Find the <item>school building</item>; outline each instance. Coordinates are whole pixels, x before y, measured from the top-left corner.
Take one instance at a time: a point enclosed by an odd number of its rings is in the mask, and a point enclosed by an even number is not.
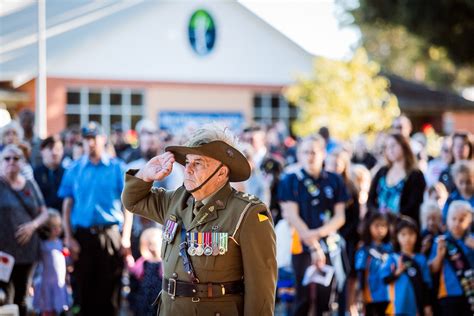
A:
[[[252,122],[270,122],[280,120],[289,123],[297,117],[297,108],[287,102],[282,95],[283,88],[294,81],[297,75],[311,73],[313,65],[313,56],[238,2],[234,1],[160,1],[137,0],[117,1],[73,1],[47,0],[46,5],[47,68],[47,134],[57,133],[72,124],[83,124],[90,120],[100,121],[107,131],[115,123],[120,122],[125,129],[135,127],[136,122],[145,117],[154,121],[162,128],[178,130],[187,125],[216,119],[234,127],[242,127]],[[20,10],[0,17],[0,102],[13,114],[26,107],[34,109],[35,103],[37,68],[37,8],[34,2]],[[455,116],[474,118],[474,104],[456,95],[452,104],[438,102],[433,117],[411,105],[405,109],[425,115],[421,120],[434,120],[440,129],[445,127],[444,116],[449,115],[451,128],[474,128]],[[406,101],[400,102],[403,112]]]

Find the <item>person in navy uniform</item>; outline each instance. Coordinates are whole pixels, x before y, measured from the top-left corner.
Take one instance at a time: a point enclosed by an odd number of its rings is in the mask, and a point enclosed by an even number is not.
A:
[[[310,309],[318,315],[329,310],[331,291],[332,286],[326,287],[318,284],[315,289],[317,294],[313,296],[314,290],[310,290],[310,286],[303,286],[302,282],[306,269],[312,264],[322,267],[326,262],[326,256],[323,249],[327,245],[328,237],[332,237],[345,223],[345,204],[349,198],[347,190],[342,178],[338,175],[323,170],[322,165],[326,155],[324,139],[319,136],[312,136],[302,140],[298,147],[298,151],[302,168],[293,173],[284,175],[279,186],[279,196],[283,217],[294,227],[297,236],[292,244],[301,242],[303,247],[294,247],[292,261],[296,279],[296,299],[294,311],[294,315],[308,315]],[[336,279],[338,274],[336,270]]]

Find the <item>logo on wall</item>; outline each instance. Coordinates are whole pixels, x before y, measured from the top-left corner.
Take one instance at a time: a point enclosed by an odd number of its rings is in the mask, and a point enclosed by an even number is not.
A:
[[[209,54],[212,50],[215,44],[216,36],[216,32],[215,25],[214,21],[208,12],[201,9],[194,12],[190,19],[188,29],[188,34],[190,43],[193,49],[198,55],[203,56]]]

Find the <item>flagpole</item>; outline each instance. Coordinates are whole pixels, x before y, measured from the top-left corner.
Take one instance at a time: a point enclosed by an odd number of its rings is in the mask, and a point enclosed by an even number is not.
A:
[[[43,139],[47,136],[47,103],[46,60],[46,13],[45,0],[38,0],[38,74],[36,82],[36,103],[35,107],[36,111],[35,120],[35,125],[36,135]]]

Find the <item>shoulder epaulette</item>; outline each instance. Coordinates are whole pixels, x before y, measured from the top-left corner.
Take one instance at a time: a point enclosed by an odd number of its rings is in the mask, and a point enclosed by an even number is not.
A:
[[[235,196],[246,202],[257,204],[263,203],[259,198],[254,195],[247,193],[242,192],[240,191],[236,191]]]

